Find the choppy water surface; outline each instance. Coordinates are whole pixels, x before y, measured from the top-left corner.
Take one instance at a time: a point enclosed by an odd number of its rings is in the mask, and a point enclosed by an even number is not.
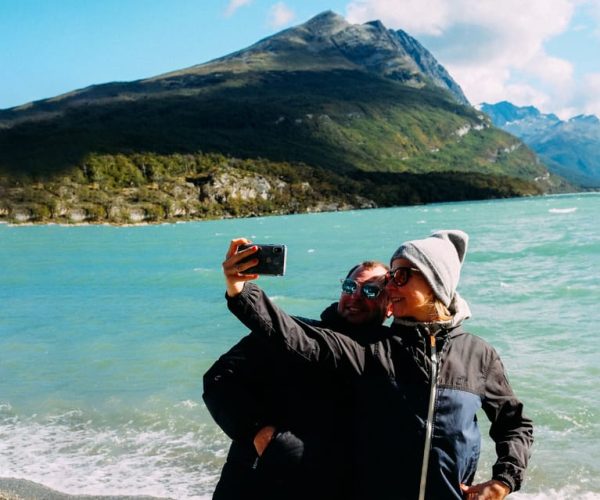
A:
[[[313,317],[338,296],[338,280],[352,264],[369,257],[386,261],[401,241],[425,236],[439,228],[461,228],[469,233],[472,241],[459,288],[474,310],[468,328],[491,342],[500,352],[515,390],[536,423],[534,455],[524,490],[512,497],[524,499],[600,499],[599,347],[600,261],[600,194],[591,194],[499,201],[445,204],[390,209],[138,227],[83,226],[0,227],[0,476],[28,479],[72,494],[149,495],[186,499],[209,499],[228,446],[227,438],[216,428],[201,401],[202,373],[246,332],[225,310],[220,266],[230,238],[243,235],[260,242],[286,243],[289,249],[288,274],[285,278],[261,278],[261,285],[289,312]],[[493,448],[487,439],[479,474],[485,479],[493,460]]]

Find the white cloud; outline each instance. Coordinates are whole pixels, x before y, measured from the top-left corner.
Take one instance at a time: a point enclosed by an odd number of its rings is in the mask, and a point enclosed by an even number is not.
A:
[[[564,100],[566,98],[571,98],[574,90],[575,81],[573,77],[574,70],[573,65],[569,62],[559,58],[549,56],[543,53],[534,55],[527,69],[534,76],[552,88],[554,92],[562,95]]]
[[[269,11],[268,22],[269,26],[275,28],[279,28],[284,26],[288,24],[295,18],[295,14],[293,10],[292,10],[282,2],[278,2],[277,4],[273,5]]]
[[[588,114],[593,114],[600,117],[600,73],[593,73],[586,76],[583,82],[581,90],[581,96],[583,103],[583,113]]]
[[[600,19],[600,0],[504,0],[500,1],[462,0],[353,0],[347,6],[347,17],[350,22],[360,23],[379,18],[388,28],[403,29],[423,43],[449,71],[472,103],[508,100],[521,105],[532,104],[547,112],[564,109],[571,105],[577,90],[572,62],[548,55],[544,46],[545,42],[567,31],[576,9],[584,7]]]
[[[354,0],[347,7],[347,19],[351,22],[364,22],[378,19],[388,26],[398,29],[404,29],[410,33],[433,35],[441,35],[448,24],[448,19],[450,15],[450,3],[445,0],[405,0],[400,3],[396,0]]]
[[[239,8],[249,4],[254,0],[230,0],[228,5],[225,11],[225,16],[228,17],[232,16]]]
[[[586,5],[588,6],[590,15],[594,22],[596,27],[594,34],[596,37],[600,38],[600,0],[587,0]]]

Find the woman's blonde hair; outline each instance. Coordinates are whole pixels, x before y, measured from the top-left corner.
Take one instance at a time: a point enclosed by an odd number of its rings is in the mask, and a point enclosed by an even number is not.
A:
[[[432,304],[432,308],[435,312],[438,321],[447,321],[451,320],[453,316],[449,310],[444,304],[441,300],[435,297]]]
[[[429,317],[431,322],[449,321],[453,318],[453,314],[449,310],[444,304],[432,291],[427,304]]]

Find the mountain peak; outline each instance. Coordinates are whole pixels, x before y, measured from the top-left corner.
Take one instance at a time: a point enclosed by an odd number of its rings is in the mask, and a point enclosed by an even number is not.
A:
[[[365,26],[371,26],[377,30],[380,31],[387,31],[387,29],[380,20],[373,20],[375,21],[370,21],[366,23],[365,22]]]
[[[519,107],[505,101],[492,105],[483,103],[479,108],[489,115],[493,124],[518,137],[539,154],[541,159],[548,164],[550,170],[576,184],[593,187],[600,186],[600,119],[593,115],[579,115],[564,121],[554,114],[544,114],[532,106]]]
[[[323,73],[343,71],[367,73],[378,78],[385,78],[413,88],[438,88],[446,92],[448,97],[461,104],[470,105],[459,86],[430,53],[412,37],[400,30],[394,31],[385,27],[381,21],[374,20],[364,24],[351,24],[345,18],[330,9],[315,16],[304,23],[284,30],[261,40],[248,47],[205,63],[134,82],[115,82],[82,89],[36,103],[26,110],[0,112],[0,122],[11,123],[34,116],[50,116],[71,106],[83,105],[97,98],[112,100],[135,99],[145,93],[154,95],[176,93],[184,89],[192,91],[215,84],[222,83],[231,78],[260,80],[265,74],[297,72]]]
[[[343,29],[347,28],[350,24],[346,21],[344,17],[330,10],[327,10],[315,16],[302,25],[306,28],[319,33],[321,36],[328,32],[333,34]]]
[[[247,58],[248,52],[253,52],[258,58],[260,64],[264,66],[265,56],[261,51],[269,51],[267,57],[281,65],[283,69],[300,69],[304,66],[352,69],[361,69],[418,88],[430,85],[446,90],[461,104],[469,104],[460,87],[437,61],[431,53],[416,40],[401,30],[395,31],[386,28],[381,21],[375,20],[362,24],[352,24],[340,15],[328,9],[302,24],[285,30],[263,40],[249,48],[235,54]]]
[[[536,120],[543,117],[539,110],[533,106],[527,106],[519,107],[507,101],[501,101],[495,104],[483,103],[478,106],[480,110],[486,113],[491,117],[493,122],[502,128],[504,125],[528,119],[532,119]],[[554,115],[549,115],[548,118],[555,118],[558,120]]]
[[[259,41],[249,47],[200,65],[155,77],[152,81],[173,79],[188,75],[206,75],[214,73],[230,72],[237,73],[275,71],[333,71],[338,70],[363,71],[396,81],[413,88],[434,87],[442,89],[457,102],[464,105],[470,105],[461,88],[431,54],[416,40],[401,30],[395,31],[386,28],[381,21],[376,20],[363,24],[351,24],[345,18],[328,9],[303,23],[286,29]]]
[[[597,116],[593,115],[586,115],[583,114],[572,117],[569,121],[570,122],[575,122],[593,124],[600,124],[600,120]]]

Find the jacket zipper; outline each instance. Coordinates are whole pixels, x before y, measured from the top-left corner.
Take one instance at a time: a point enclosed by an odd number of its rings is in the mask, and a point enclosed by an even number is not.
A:
[[[425,494],[431,444],[433,428],[433,424],[435,400],[437,385],[438,360],[435,335],[429,334],[430,345],[431,369],[431,380],[428,413],[426,424],[426,429],[424,449],[419,491],[419,500],[425,500]]]

